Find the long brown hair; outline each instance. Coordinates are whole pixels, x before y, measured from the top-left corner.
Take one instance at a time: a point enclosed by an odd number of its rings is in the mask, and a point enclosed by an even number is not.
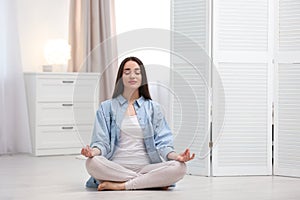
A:
[[[148,87],[148,82],[144,65],[141,60],[136,57],[126,57],[121,63],[118,72],[115,84],[114,92],[112,98],[115,98],[121,94],[123,94],[124,88],[123,80],[122,79],[124,67],[127,61],[132,61],[136,62],[139,66],[141,71],[142,78],[142,82],[141,85],[138,89],[139,91],[139,95],[144,97],[146,99],[151,99],[150,93]]]

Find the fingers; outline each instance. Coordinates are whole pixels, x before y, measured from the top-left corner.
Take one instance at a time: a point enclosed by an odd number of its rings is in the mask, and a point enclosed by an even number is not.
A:
[[[81,153],[83,155],[87,157],[88,157],[87,154],[86,148],[82,148]]]
[[[190,149],[187,149],[182,153],[179,155],[184,156],[188,154],[189,150]]]
[[[194,152],[191,156],[190,150],[188,148],[181,154],[180,155],[180,159],[179,157],[178,161],[185,162],[189,161],[194,159],[195,155]]]
[[[190,155],[190,151],[191,150],[187,149],[180,155],[184,157],[189,157]]]
[[[190,158],[190,160],[193,160],[195,158],[195,154],[194,152]]]
[[[83,155],[87,157],[92,157],[92,149],[88,144],[86,147],[82,148],[81,153]]]
[[[186,154],[190,154],[190,149],[187,148],[185,151]]]

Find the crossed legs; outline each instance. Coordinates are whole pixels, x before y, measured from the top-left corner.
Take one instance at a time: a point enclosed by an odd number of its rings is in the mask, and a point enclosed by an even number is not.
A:
[[[86,162],[86,167],[89,174],[96,179],[100,180],[102,183],[99,185],[98,190],[129,190],[150,188],[159,187],[164,187],[173,184],[183,178],[186,172],[186,167],[185,163],[180,162],[176,161],[171,161],[154,164],[150,164],[143,167],[140,171],[136,172],[126,168],[118,164],[108,160],[102,156],[96,156],[92,158],[88,158]]]

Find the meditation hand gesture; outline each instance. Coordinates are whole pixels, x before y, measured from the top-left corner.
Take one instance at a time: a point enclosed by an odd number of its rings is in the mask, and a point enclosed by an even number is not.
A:
[[[191,157],[190,152],[190,150],[188,149],[186,149],[183,153],[179,154],[175,160],[182,162],[186,162],[191,160],[194,159],[195,155],[194,152]]]
[[[91,148],[88,144],[86,147],[82,148],[81,153],[83,155],[87,157],[91,158],[95,156],[100,154],[100,150],[97,148]]]
[[[179,154],[178,154],[174,152],[169,153],[168,156],[169,159],[178,161],[182,162],[186,162],[191,160],[194,159],[195,155],[194,152],[191,156],[190,154],[190,150],[188,149],[186,149],[183,153]]]

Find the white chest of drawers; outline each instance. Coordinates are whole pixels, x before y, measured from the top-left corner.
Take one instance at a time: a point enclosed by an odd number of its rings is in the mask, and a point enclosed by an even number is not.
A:
[[[74,154],[79,154],[82,146],[90,143],[91,134],[96,111],[99,103],[99,73],[44,73],[25,73],[25,81],[27,97],[27,102],[29,110],[30,127],[32,139],[33,153],[38,156],[45,155]]]

